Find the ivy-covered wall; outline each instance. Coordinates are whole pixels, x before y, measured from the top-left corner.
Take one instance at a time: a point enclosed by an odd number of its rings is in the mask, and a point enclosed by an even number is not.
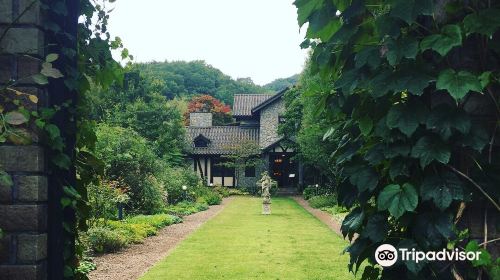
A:
[[[0,229],[2,230],[0,242],[0,279],[47,279],[47,212],[48,190],[46,161],[44,149],[39,145],[37,135],[31,135],[32,144],[25,146],[19,146],[12,144],[1,144],[0,149],[0,168],[9,174],[13,181],[0,180]],[[14,24],[0,41],[0,86],[12,81],[31,76],[39,72],[41,61],[35,58],[44,57],[45,52],[44,48],[45,44],[42,13],[38,3],[20,0],[0,0],[0,34],[4,34],[4,30],[15,20]],[[19,83],[16,88],[22,92],[38,97],[38,103],[31,102],[27,99],[19,98],[26,106],[32,108],[45,104],[47,100],[44,89],[37,85],[30,78]],[[27,10],[29,5],[33,6]]]

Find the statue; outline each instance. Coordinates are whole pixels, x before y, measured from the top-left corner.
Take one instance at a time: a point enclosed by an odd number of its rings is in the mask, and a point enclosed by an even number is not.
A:
[[[272,180],[270,176],[269,176],[267,172],[262,172],[262,177],[257,184],[261,186],[261,190],[263,199],[263,207],[262,214],[266,215],[270,215],[271,213],[271,197],[270,190],[272,186]]]

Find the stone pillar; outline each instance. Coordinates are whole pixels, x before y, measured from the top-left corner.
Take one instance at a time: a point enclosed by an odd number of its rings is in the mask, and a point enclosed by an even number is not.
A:
[[[0,228],[3,232],[3,236],[0,240],[0,280],[7,279],[13,280],[20,279],[47,279],[47,189],[48,191],[45,150],[37,143],[37,134],[32,134],[33,143],[27,146],[18,146],[6,143],[0,146],[0,169],[6,171],[13,179],[13,186],[9,187],[0,185]],[[37,95],[39,100],[37,105],[24,100],[31,110],[44,105],[47,101],[45,90],[38,86],[30,79],[23,79],[39,72],[40,68],[40,60],[29,57],[45,58],[45,35],[41,27],[43,23],[42,13],[38,1],[34,3],[32,0],[0,0],[0,34],[3,34],[7,27],[12,26],[0,42],[0,84],[4,85],[11,80],[19,81],[16,90]],[[31,8],[27,9],[30,4]]]

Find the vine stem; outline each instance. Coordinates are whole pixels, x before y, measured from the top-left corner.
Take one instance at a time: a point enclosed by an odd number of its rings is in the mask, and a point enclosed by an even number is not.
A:
[[[457,169],[450,165],[445,165],[454,172],[462,177],[468,181],[477,188],[478,188],[483,195],[495,206],[498,211],[500,211],[500,205],[484,191],[484,189],[471,178]]]
[[[486,242],[484,242],[480,244],[478,245],[481,246],[491,243],[495,242],[500,241],[500,238],[496,238],[496,239],[489,240]]]

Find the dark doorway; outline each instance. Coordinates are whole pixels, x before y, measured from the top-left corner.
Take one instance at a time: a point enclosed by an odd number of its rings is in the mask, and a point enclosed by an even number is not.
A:
[[[281,188],[295,187],[298,179],[298,170],[297,165],[292,159],[293,153],[269,153],[269,168],[271,177],[278,182],[278,186]]]

